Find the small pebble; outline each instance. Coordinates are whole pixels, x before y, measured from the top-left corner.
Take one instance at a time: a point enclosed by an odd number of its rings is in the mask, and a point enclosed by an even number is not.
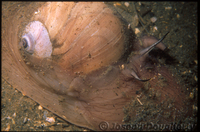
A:
[[[165,7],[165,10],[171,10],[172,8],[170,5],[169,7]]]
[[[157,29],[157,26],[154,26],[153,28],[153,32],[157,31],[158,27]]]
[[[126,2],[123,4],[127,7],[130,5],[128,4],[130,3]]]
[[[41,12],[39,10],[35,12],[35,16],[36,15]]]
[[[114,4],[115,8],[117,6],[121,6],[121,4],[117,2],[117,3]]]
[[[38,107],[39,110],[42,110],[43,108],[40,104]]]
[[[183,73],[182,71],[182,74],[186,74],[187,72],[188,71],[184,71]]]
[[[28,65],[32,64],[30,62],[26,62],[27,66]]]
[[[181,15],[177,14],[177,18],[180,18],[180,16]]]
[[[124,69],[124,64],[122,64],[121,67],[121,69]]]
[[[16,113],[15,114],[14,112],[13,117],[16,117]]]
[[[138,34],[140,31],[138,28],[135,28],[135,34]]]
[[[194,75],[194,79],[197,83],[198,79],[196,76],[195,77]]]
[[[157,21],[157,17],[151,17],[150,19],[152,23],[155,23]]]
[[[10,129],[10,124],[8,124],[6,129],[5,130],[5,131],[9,131]]]
[[[193,110],[194,110],[198,111],[198,107],[194,105],[193,106]]]
[[[26,116],[23,121],[24,124],[27,123],[28,120]]]
[[[193,61],[197,64],[198,64],[198,61],[196,60]]]
[[[192,100],[194,97],[194,96],[193,92],[190,92],[190,95],[189,95]]]
[[[9,116],[7,117],[5,118],[7,119],[13,119]]]
[[[128,24],[128,29],[130,29],[130,24]]]
[[[12,119],[12,124],[15,124],[15,122],[13,118]]]
[[[54,123],[55,121],[54,117],[47,117],[46,120],[47,121],[51,123]]]
[[[18,93],[18,90],[15,90],[16,93]]]

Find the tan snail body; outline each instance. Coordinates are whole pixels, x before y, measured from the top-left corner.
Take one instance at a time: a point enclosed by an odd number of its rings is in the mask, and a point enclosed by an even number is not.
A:
[[[112,10],[107,7],[104,3],[95,2],[90,3],[90,2],[83,3],[65,2],[67,3],[52,2],[45,5],[38,9],[38,11],[31,20],[34,21],[38,21],[42,23],[46,28],[49,35],[50,40],[53,46],[51,56],[53,61],[55,61],[64,69],[73,71],[75,73],[88,73],[94,70],[96,70],[104,66],[107,66],[112,63],[117,61],[123,54],[125,50],[125,45],[126,38],[124,34],[123,23],[114,15]],[[40,35],[38,36],[42,38],[44,36]]]

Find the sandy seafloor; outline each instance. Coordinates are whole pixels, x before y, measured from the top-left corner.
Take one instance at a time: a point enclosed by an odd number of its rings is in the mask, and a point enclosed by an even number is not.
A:
[[[197,123],[197,111],[198,107],[197,103],[198,99],[198,77],[197,73],[198,63],[197,55],[198,49],[197,13],[197,3],[193,2],[138,2],[134,3],[136,8],[142,12],[151,8],[151,14],[150,12],[143,16],[143,19],[148,22],[153,15],[158,19],[155,23],[150,23],[147,29],[150,33],[152,35],[160,39],[160,34],[163,34],[170,30],[170,32],[163,42],[167,46],[169,50],[168,54],[174,58],[179,62],[175,64],[166,63],[166,67],[170,68],[173,73],[178,77],[180,83],[184,85],[183,91],[187,91],[188,95],[193,94],[192,98],[194,105],[194,109],[193,116],[189,119],[185,120],[185,123]],[[3,78],[2,77],[1,94],[1,130],[20,131],[47,131],[52,130],[56,131],[60,130],[61,131],[69,130],[74,131],[91,131],[86,128],[82,128],[67,122],[62,119],[51,112],[45,109],[39,109],[39,104],[33,100],[23,95]],[[131,15],[132,9],[133,4],[129,4],[128,8],[123,2],[114,3],[108,3],[111,4],[116,4],[116,7],[123,10]],[[44,120],[44,116],[50,117],[54,117],[56,121],[55,123],[49,123]],[[13,3],[7,3],[3,2],[2,10],[6,10],[6,6],[8,6]],[[9,16],[2,14],[2,20]],[[142,29],[141,25],[138,25],[138,29]],[[17,5],[23,5],[25,4],[19,3]],[[151,30],[156,29],[158,30]]]

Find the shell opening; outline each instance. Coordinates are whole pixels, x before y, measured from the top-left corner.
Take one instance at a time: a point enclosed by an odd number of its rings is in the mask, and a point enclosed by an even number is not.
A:
[[[34,42],[31,37],[32,36],[27,34],[23,36],[22,39],[22,45],[23,47],[27,52],[32,54],[33,53],[35,48],[34,43]]]

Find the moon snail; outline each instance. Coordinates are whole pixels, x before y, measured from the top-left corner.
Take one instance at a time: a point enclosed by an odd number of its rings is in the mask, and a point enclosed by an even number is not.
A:
[[[24,67],[19,71],[28,71],[24,77],[26,86],[22,91],[27,95],[46,108],[68,121],[77,125],[89,128],[93,130],[100,130],[99,125],[103,120],[110,124],[115,123],[123,124],[122,120],[124,115],[123,110],[125,105],[137,96],[138,91],[143,91],[144,97],[146,97],[143,101],[151,101],[155,104],[159,104],[163,109],[177,115],[177,118],[185,116],[188,111],[182,111],[178,113],[173,109],[182,109],[184,106],[184,100],[185,96],[181,91],[180,87],[171,75],[166,67],[157,64],[147,63],[147,59],[151,60],[148,55],[155,47],[163,51],[166,47],[161,41],[166,37],[167,33],[159,40],[151,36],[145,36],[141,37],[142,46],[137,39],[133,43],[130,38],[133,37],[131,31],[121,18],[119,14],[103,3],[95,2],[80,2],[76,3],[72,2],[48,2],[38,9],[38,13],[34,14],[29,23],[24,29],[21,37],[20,48],[21,57],[24,61],[19,62]],[[158,116],[158,120],[165,124],[174,120],[173,117],[165,118],[165,116]],[[152,99],[148,95],[151,89],[161,92],[160,96]],[[163,104],[163,101],[169,103],[169,99],[173,99],[173,108],[168,109],[166,104]],[[168,84],[161,87],[160,75]],[[149,82],[150,86],[146,89],[145,82]],[[131,117],[137,118],[134,110]],[[151,70],[148,70],[147,66],[151,66]],[[181,93],[178,97],[176,93]]]

